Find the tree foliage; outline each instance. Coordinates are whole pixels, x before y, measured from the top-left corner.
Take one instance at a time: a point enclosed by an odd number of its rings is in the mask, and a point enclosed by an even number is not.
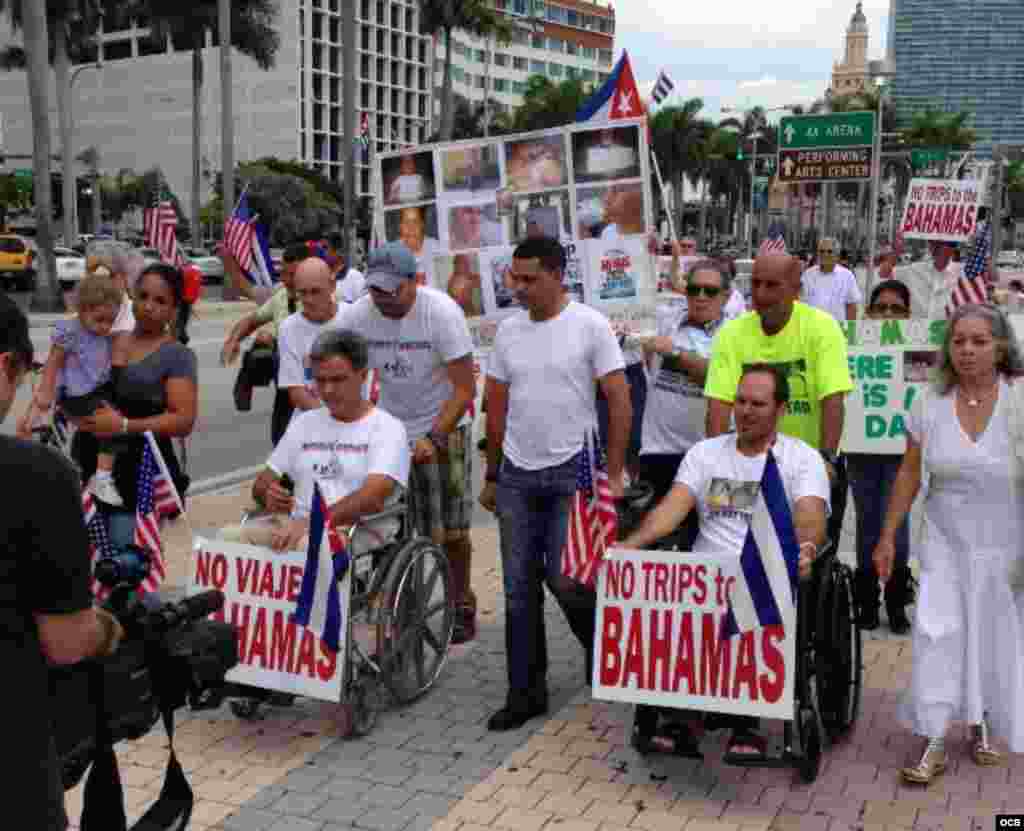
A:
[[[580,79],[570,79],[556,82],[542,75],[536,74],[530,76],[527,80],[522,104],[516,109],[512,121],[513,128],[517,133],[566,125],[575,122],[576,113],[590,94],[590,89]]]

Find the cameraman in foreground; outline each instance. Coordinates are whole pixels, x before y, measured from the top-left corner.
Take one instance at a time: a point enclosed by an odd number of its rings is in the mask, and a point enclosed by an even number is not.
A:
[[[89,542],[83,520],[80,485],[72,467],[55,452],[40,445],[0,435],[0,481],[7,483],[0,520],[0,666],[9,680],[0,686],[0,725],[10,749],[0,770],[0,800],[9,805],[19,804],[19,827],[48,831],[63,831],[67,826],[63,786],[54,740],[46,663],[69,664],[114,652],[124,632],[115,617],[93,605],[90,578]],[[5,418],[34,356],[25,314],[6,297],[0,295],[0,422]]]

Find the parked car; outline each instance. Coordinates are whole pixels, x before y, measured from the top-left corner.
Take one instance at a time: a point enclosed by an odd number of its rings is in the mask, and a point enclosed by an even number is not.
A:
[[[222,261],[205,249],[191,248],[186,248],[185,253],[191,263],[199,268],[203,275],[204,283],[222,283],[224,279],[224,269]]]
[[[54,251],[57,277],[62,290],[67,291],[72,290],[86,275],[86,258],[70,248],[55,247]]]
[[[1022,264],[1020,254],[1014,250],[1005,250],[999,253],[997,260],[997,264],[999,268],[1008,269],[1016,269],[1020,268]]]
[[[1,235],[0,240],[0,280],[5,288],[24,291],[32,291],[35,286],[35,279],[34,254],[27,242],[19,236],[13,235]]]

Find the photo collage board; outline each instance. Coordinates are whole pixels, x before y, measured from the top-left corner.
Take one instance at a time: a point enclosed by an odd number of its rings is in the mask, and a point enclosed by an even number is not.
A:
[[[449,293],[464,310],[481,345],[486,345],[499,320],[520,308],[507,280],[515,245],[535,235],[559,238],[568,253],[565,282],[572,298],[601,309],[613,317],[632,306],[648,303],[656,292],[655,258],[648,252],[648,236],[653,227],[647,137],[642,120],[633,119],[590,125],[583,123],[555,129],[486,139],[426,145],[377,156],[377,234],[387,241],[405,241],[418,260],[417,281]]]

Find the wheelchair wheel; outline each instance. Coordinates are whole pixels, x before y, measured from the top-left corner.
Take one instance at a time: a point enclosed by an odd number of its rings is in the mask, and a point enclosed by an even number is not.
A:
[[[395,556],[384,590],[389,602],[385,625],[388,630],[381,658],[383,681],[399,703],[411,702],[432,686],[445,664],[454,626],[454,604],[451,592],[450,566],[442,549],[427,539],[419,538],[411,541]]]
[[[822,732],[817,715],[813,708],[801,707],[797,720],[802,754],[799,766],[799,772],[803,782],[810,783],[815,781],[819,773],[823,746],[822,739]]]
[[[240,698],[230,700],[230,708],[232,712],[237,718],[248,721],[256,720],[261,717],[260,714],[262,701],[257,698]]]
[[[830,584],[822,594],[819,621],[822,630],[817,640],[815,673],[822,721],[831,738],[837,738],[850,729],[858,718],[863,673],[861,631],[857,625],[851,570],[843,564],[835,563],[832,569]]]
[[[346,702],[350,710],[350,726],[349,735],[357,737],[365,736],[371,732],[376,723],[379,706],[379,693],[375,679],[371,675],[364,674],[348,684],[346,694]]]
[[[631,738],[631,743],[634,749],[643,756],[652,750],[652,740],[656,732],[658,717],[658,713],[655,707],[641,705],[635,705],[634,709],[633,724]]]

